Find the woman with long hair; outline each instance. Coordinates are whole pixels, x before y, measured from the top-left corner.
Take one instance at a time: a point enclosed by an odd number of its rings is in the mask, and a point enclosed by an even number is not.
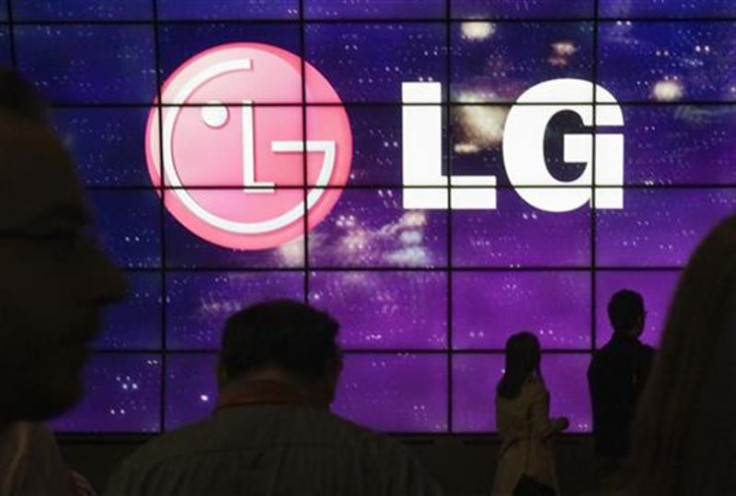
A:
[[[725,220],[712,231],[695,251],[681,276],[669,310],[660,349],[654,367],[640,403],[634,426],[633,450],[627,474],[629,494],[647,496],[736,495],[736,215]]]
[[[496,391],[496,412],[497,426],[502,442],[492,496],[536,494],[559,495],[559,490],[550,439],[553,434],[567,428],[568,422],[566,418],[550,419],[549,414],[549,393],[546,388],[541,371],[541,355],[539,342],[533,334],[524,332],[510,336],[505,349],[505,369]]]

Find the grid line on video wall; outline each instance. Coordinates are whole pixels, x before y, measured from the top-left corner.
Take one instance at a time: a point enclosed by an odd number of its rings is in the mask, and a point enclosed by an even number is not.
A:
[[[537,333],[544,349],[544,372],[553,395],[553,413],[570,415],[574,431],[589,431],[590,419],[585,372],[591,352],[610,337],[605,300],[622,286],[643,292],[649,311],[645,340],[656,343],[667,299],[694,243],[718,218],[735,210],[736,178],[728,136],[736,129],[736,74],[723,68],[736,33],[736,7],[724,0],[667,3],[574,0],[561,13],[552,1],[496,2],[465,0],[358,2],[295,0],[216,2],[153,0],[114,2],[16,0],[7,5],[0,34],[0,59],[19,68],[51,100],[54,122],[77,159],[99,221],[103,241],[131,278],[131,296],[126,306],[113,309],[89,375],[90,394],[81,407],[57,426],[69,432],[158,432],[210,414],[215,404],[215,357],[222,320],[244,304],[265,298],[291,297],[331,310],[341,322],[347,361],[337,412],[388,432],[464,433],[493,431],[493,389],[502,368],[503,343],[510,334],[526,328]],[[334,86],[349,116],[353,139],[352,174],[332,212],[311,230],[307,204],[309,156],[301,150],[301,182],[276,187],[301,191],[305,210],[302,220],[306,236],[269,251],[237,251],[216,247],[190,233],[167,212],[167,199],[178,187],[151,185],[144,147],[148,114],[174,107],[209,107],[211,103],[183,104],[167,102],[161,86],[184,61],[208,48],[235,41],[272,44],[300,56],[300,88],[294,100],[252,104],[257,112],[299,109],[302,139],[309,140],[311,113],[335,104],[308,100],[306,62],[314,66]],[[596,201],[568,213],[550,213],[529,205],[523,192],[555,190],[547,184],[521,183],[507,172],[505,121],[512,107],[546,107],[546,102],[516,102],[525,90],[541,82],[562,77],[592,81],[614,94],[625,116],[624,133],[626,146],[624,210],[596,209]],[[403,209],[401,196],[408,190],[437,190],[437,184],[403,185],[401,84],[412,81],[441,83],[442,102],[410,105],[441,107],[442,162],[446,205],[419,211]],[[568,114],[556,117],[545,143],[546,164],[560,181],[573,181],[583,170],[565,157],[565,135],[591,132]],[[455,210],[455,199],[478,188],[452,183],[451,176],[496,175],[495,210]],[[186,189],[238,194],[242,184],[204,183]],[[594,128],[601,109],[594,94],[568,104],[592,109]],[[599,140],[592,138],[588,163],[596,175]],[[564,185],[566,192],[590,187]],[[593,191],[619,188],[605,183]]]
[[[165,432],[167,424],[166,410],[164,406],[167,400],[167,379],[168,363],[166,350],[168,349],[167,324],[166,300],[163,299],[160,312],[161,324],[161,330],[160,334],[162,354],[161,353],[160,382],[160,401],[158,421],[160,430]],[[157,116],[158,134],[163,137],[163,109],[160,105],[163,101],[162,91],[163,83],[161,76],[161,51],[160,36],[158,28],[158,0],[151,0],[154,29],[154,54],[156,77],[156,101],[159,105],[155,109]],[[166,228],[166,196],[162,188],[158,188],[160,200],[159,225],[162,233]],[[164,147],[159,145],[159,177],[164,177]],[[167,295],[167,279],[165,270],[160,271],[161,296]],[[165,262],[166,254],[166,237],[162,235],[160,244],[161,252],[161,260]]]
[[[597,263],[596,250],[597,215],[596,209],[597,205],[596,182],[592,181],[593,188],[590,203],[591,212],[590,219],[590,241],[591,271],[590,275],[591,285],[591,302],[597,301]],[[593,57],[592,74],[592,82],[597,83],[599,79],[598,70],[599,36],[600,0],[594,0],[594,12],[592,48]],[[590,343],[593,352],[597,345],[597,332],[596,325],[597,309],[595,305],[591,305],[590,320]],[[591,99],[594,104],[592,108],[592,118],[594,130],[598,128],[598,89],[594,85]],[[594,138],[591,144],[591,166],[593,178],[599,177],[596,173],[597,165],[597,148],[598,140]]]
[[[447,318],[446,337],[446,348],[452,351],[454,331],[452,296],[453,288],[452,256],[453,252],[452,233],[453,219],[452,215],[447,215],[447,234],[446,238],[447,262],[446,276],[447,294],[446,314]],[[447,422],[448,431],[452,431],[454,423],[454,407],[453,402],[454,392],[453,371],[454,357],[451,351],[447,356]],[[451,192],[451,174],[453,170],[452,153],[452,145],[450,140],[444,140],[442,150],[448,165],[445,184],[447,190]],[[445,23],[445,40],[448,44],[445,53],[445,65],[446,69],[445,80],[449,82],[452,71],[452,52],[448,42],[451,38],[452,30],[450,23]],[[452,101],[450,84],[446,84],[444,88],[443,101],[448,102]],[[443,114],[445,119],[443,123],[445,129],[449,129],[451,117],[450,110],[446,109]],[[453,205],[453,194],[447,193],[447,211],[452,213]],[[448,0],[445,4],[445,13],[448,19],[452,14],[451,4]]]

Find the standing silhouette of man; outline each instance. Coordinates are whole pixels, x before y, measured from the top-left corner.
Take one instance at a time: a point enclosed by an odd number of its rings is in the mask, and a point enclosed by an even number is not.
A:
[[[608,315],[614,331],[612,338],[606,345],[595,353],[588,371],[588,378],[593,410],[593,428],[598,469],[599,484],[604,487],[611,487],[617,483],[617,476],[621,463],[629,452],[631,431],[637,403],[650,371],[654,354],[653,348],[640,342],[639,338],[644,330],[646,314],[642,295],[630,290],[621,290],[613,295],[608,305]]]

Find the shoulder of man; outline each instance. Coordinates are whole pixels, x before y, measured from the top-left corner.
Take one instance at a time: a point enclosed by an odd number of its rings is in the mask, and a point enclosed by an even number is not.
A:
[[[146,494],[144,487],[145,482],[150,475],[173,458],[184,457],[191,453],[196,448],[197,444],[195,440],[203,422],[200,422],[166,433],[151,440],[139,447],[123,460],[114,470],[108,482],[104,495],[124,496]]]
[[[373,483],[388,488],[385,494],[428,495],[438,495],[442,494],[433,480],[403,445],[394,439],[358,425],[340,417],[331,414],[319,415],[322,426],[318,429],[324,436],[330,433],[330,441],[342,450],[361,460],[361,464],[377,478]],[[115,471],[104,494],[108,496],[138,495],[147,494],[146,482],[153,474],[175,458],[187,456],[196,452],[197,439],[208,432],[206,420],[166,434],[144,445],[123,461]]]
[[[645,343],[641,343],[641,349],[646,353],[653,356],[656,352],[655,348]]]
[[[591,357],[591,360],[588,367],[588,375],[590,375],[599,365],[601,358],[601,349],[597,349],[599,350],[594,351]]]
[[[639,360],[652,361],[657,351],[651,346],[645,343],[639,342],[636,351],[637,357]]]
[[[341,444],[361,460],[361,464],[376,475],[372,482],[378,494],[391,494],[411,496],[439,496],[443,494],[440,487],[406,446],[394,438],[380,433],[333,414],[326,414],[324,419],[335,432],[336,436],[341,439]]]

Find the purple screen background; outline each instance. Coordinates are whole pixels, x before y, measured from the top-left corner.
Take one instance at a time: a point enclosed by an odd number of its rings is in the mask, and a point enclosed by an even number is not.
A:
[[[130,274],[129,300],[109,312],[97,355],[87,369],[88,396],[55,426],[67,432],[156,432],[174,428],[211,414],[217,399],[214,370],[222,323],[229,314],[253,302],[280,296],[304,300],[332,312],[341,322],[347,364],[334,411],[366,425],[388,432],[481,433],[495,430],[493,390],[502,371],[504,340],[521,329],[537,333],[544,349],[543,368],[555,415],[569,415],[574,433],[590,431],[591,421],[585,374],[592,351],[611,337],[605,309],[611,294],[624,287],[642,292],[647,304],[646,342],[657,345],[676,278],[696,243],[718,220],[736,210],[736,143],[736,68],[736,4],[728,0],[600,0],[597,19],[594,0],[573,0],[562,9],[558,0],[244,0],[230,1],[196,0],[64,0],[10,0],[15,26],[9,26],[6,2],[0,2],[0,62],[15,64],[50,99],[54,124],[76,160],[90,196],[102,239],[112,256]],[[209,47],[236,41],[268,42],[302,56],[328,78],[345,104],[354,138],[352,173],[347,187],[332,212],[304,238],[268,251],[242,252],[216,247],[194,236],[167,213],[147,174],[144,150],[145,124],[159,84],[189,57]],[[625,209],[617,211],[581,209],[565,214],[546,213],[527,205],[509,185],[502,158],[502,132],[509,106],[530,86],[552,78],[595,79],[620,100],[625,119]],[[498,183],[497,211],[406,211],[402,209],[401,82],[440,81],[447,92],[444,107],[445,170],[457,175],[496,175]],[[664,81],[680,91],[674,101],[663,101],[654,89]],[[561,150],[551,150],[550,168],[561,166]]]

